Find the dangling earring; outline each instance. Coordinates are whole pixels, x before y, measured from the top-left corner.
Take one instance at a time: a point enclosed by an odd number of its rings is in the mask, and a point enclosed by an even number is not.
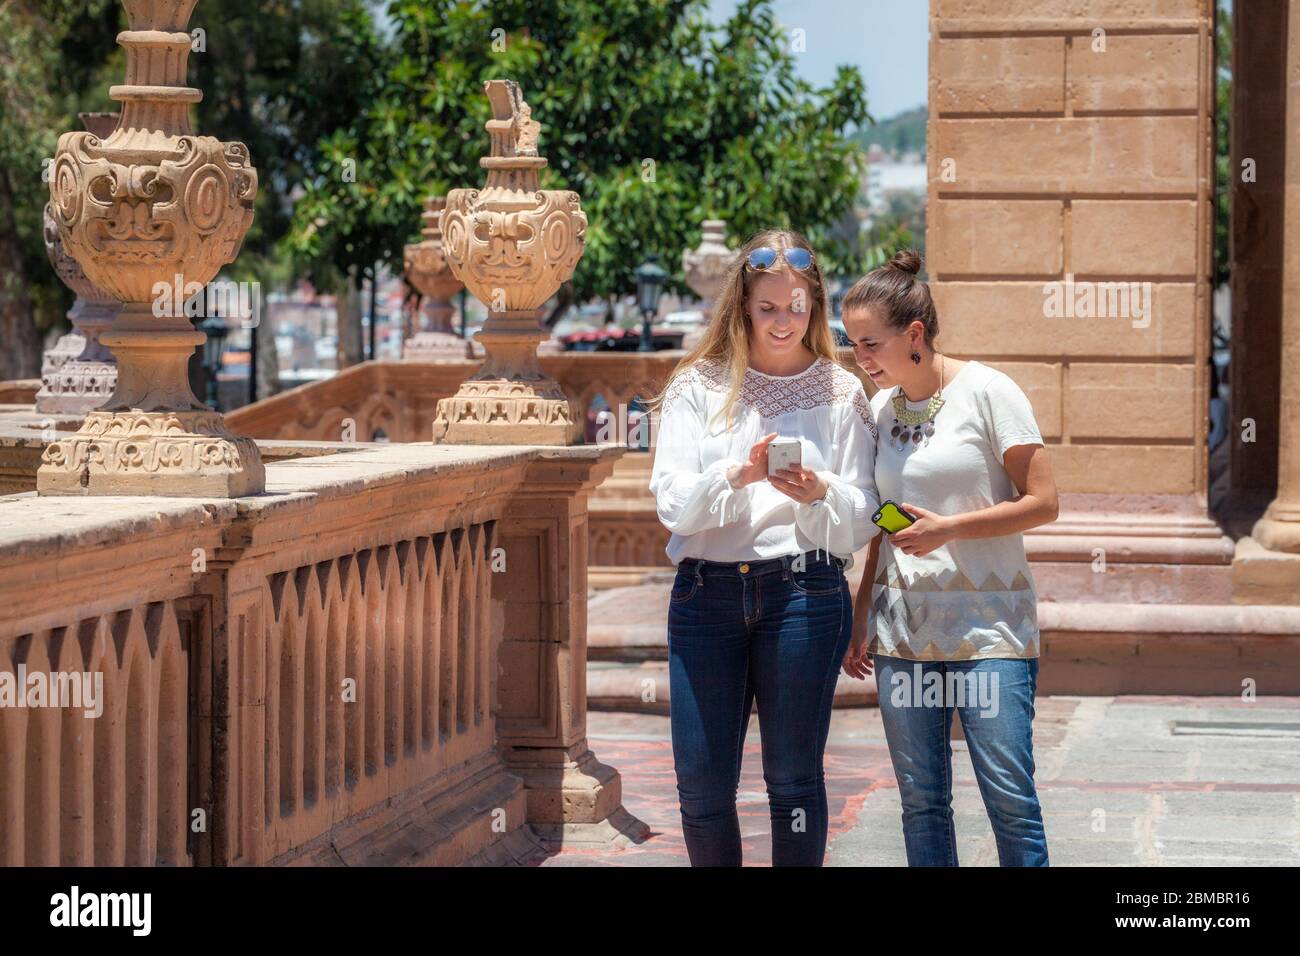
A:
[[[921,355],[915,350],[911,352],[910,357],[914,364],[920,364],[921,360]]]

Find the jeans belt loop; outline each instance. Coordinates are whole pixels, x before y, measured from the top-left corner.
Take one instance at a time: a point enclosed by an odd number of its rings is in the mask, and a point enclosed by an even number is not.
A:
[[[697,587],[701,587],[704,585],[703,572],[702,573],[703,563],[696,561],[694,568],[694,574]]]

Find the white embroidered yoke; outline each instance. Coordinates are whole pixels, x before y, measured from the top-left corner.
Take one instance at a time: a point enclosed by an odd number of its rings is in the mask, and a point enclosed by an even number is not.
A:
[[[720,363],[701,362],[672,378],[657,423],[655,457],[650,485],[661,522],[672,533],[666,551],[674,564],[687,557],[721,561],[757,560],[820,550],[849,560],[880,531],[870,520],[879,503],[874,481],[877,430],[871,408],[858,377],[832,360],[819,358],[803,372],[789,376],[774,376],[747,369],[729,427],[720,413],[727,393],[727,368]],[[764,479],[735,490],[727,479],[727,470],[748,460],[749,450],[761,437],[772,432],[801,441],[803,465],[816,471],[829,485],[824,498],[812,504],[798,503]]]

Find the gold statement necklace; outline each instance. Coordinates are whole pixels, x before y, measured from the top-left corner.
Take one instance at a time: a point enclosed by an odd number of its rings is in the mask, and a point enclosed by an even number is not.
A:
[[[945,362],[941,355],[940,386],[923,410],[914,410],[907,407],[905,395],[900,386],[891,401],[895,418],[895,422],[890,431],[891,446],[901,451],[920,445],[923,439],[926,446],[934,432],[934,418],[945,402],[941,395],[943,389]]]

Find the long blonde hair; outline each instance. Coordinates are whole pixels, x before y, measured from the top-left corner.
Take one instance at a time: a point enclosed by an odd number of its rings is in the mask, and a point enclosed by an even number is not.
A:
[[[723,286],[715,300],[712,316],[702,339],[676,366],[667,383],[701,362],[714,361],[727,367],[729,391],[720,411],[729,427],[749,362],[749,335],[751,328],[745,306],[754,283],[761,275],[789,270],[806,281],[810,294],[810,320],[801,342],[818,357],[838,362],[828,318],[829,307],[823,276],[815,255],[807,270],[792,270],[781,256],[768,270],[755,270],[748,263],[749,254],[758,247],[770,247],[782,252],[790,248],[801,248],[813,252],[806,238],[794,230],[767,229],[753,235],[738,251],[727,271]],[[667,386],[647,404],[653,409],[660,407],[667,390]]]

